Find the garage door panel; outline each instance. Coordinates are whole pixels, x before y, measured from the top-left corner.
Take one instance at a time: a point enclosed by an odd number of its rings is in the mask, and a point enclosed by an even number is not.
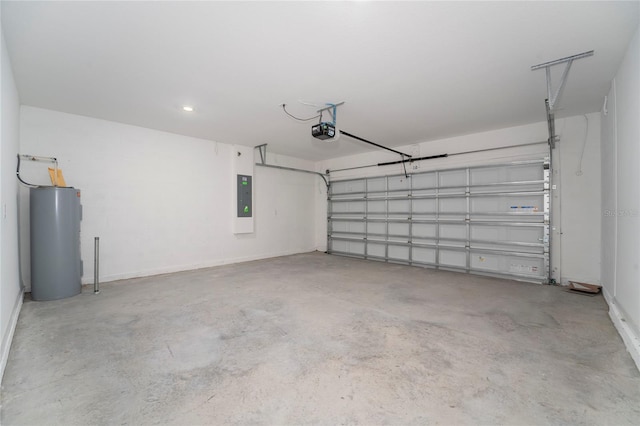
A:
[[[334,240],[332,243],[332,250],[349,254],[360,255],[360,256],[364,255],[365,243],[363,242],[345,241],[339,240]]]
[[[371,178],[367,179],[366,183],[367,191],[371,193],[372,192],[382,192],[386,190],[386,180],[383,176],[382,178]]]
[[[455,224],[440,224],[439,227],[439,237],[442,239],[466,239],[466,230],[467,228],[465,224],[453,225]]]
[[[466,268],[466,252],[462,251],[445,250],[441,249],[439,252],[440,261],[440,265],[458,268]]]
[[[424,215],[425,214],[430,215],[436,213],[438,208],[437,199],[416,199],[412,201],[412,206],[411,211],[420,214]]]
[[[412,261],[429,264],[436,264],[436,249],[432,248],[428,248],[414,247],[412,250]]]
[[[388,182],[388,189],[391,191],[398,191],[405,190],[408,192],[411,188],[411,180],[403,176],[392,176],[394,177],[389,177]]]
[[[364,192],[366,184],[364,180],[352,180],[348,181],[341,182],[339,181],[331,183],[332,187],[332,191],[337,194],[344,193],[349,193]]]
[[[415,238],[436,238],[436,224],[430,224],[414,223],[412,227],[412,236]]]
[[[410,201],[407,199],[400,200],[388,200],[388,209],[390,213],[396,213],[409,214],[410,210]]]
[[[359,201],[357,202],[337,202],[333,204],[332,211],[334,213],[363,213],[365,210],[365,201]]]
[[[516,243],[512,243],[508,244],[504,243],[502,244],[498,243],[484,242],[471,242],[469,247],[473,250],[478,250],[497,251],[505,253],[512,252],[525,253],[529,254],[540,255],[544,253],[544,248],[540,245],[520,245]]]
[[[386,248],[385,244],[371,243],[367,243],[367,254],[371,256],[384,257],[386,256]]]
[[[367,225],[367,233],[370,234],[386,234],[386,223],[380,222],[368,222]]]
[[[388,250],[388,255],[390,259],[395,260],[409,261],[409,246],[403,246],[389,245]]]
[[[441,192],[447,192],[449,187],[464,187],[467,183],[467,173],[465,169],[455,170],[445,171],[439,172],[439,187],[441,187]]]
[[[387,261],[455,269],[478,273],[542,282],[547,280],[549,271],[549,172],[547,159],[511,164],[473,167],[417,173],[409,176],[381,176],[343,181],[331,182],[330,190],[328,251]]]
[[[470,190],[471,194],[476,194],[495,193],[497,194],[507,192],[534,192],[544,190],[543,181],[536,181],[536,183],[524,184],[495,185],[479,186],[473,186]]]
[[[539,180],[543,180],[544,176],[543,169],[536,164],[531,165],[514,165],[491,167],[474,168],[470,169],[470,183],[474,185],[490,184],[510,182],[517,182]]]
[[[376,200],[374,201],[371,200],[367,201],[367,212],[370,213],[385,213],[386,211],[386,202],[383,200]]]
[[[467,203],[466,198],[462,197],[460,198],[444,198],[439,200],[440,206],[440,211],[444,213],[457,213],[466,212],[467,208]]]
[[[409,223],[389,223],[388,227],[388,231],[390,235],[400,235],[408,237],[410,234],[410,227]]]
[[[489,226],[476,226],[472,224],[470,231],[471,240],[478,240],[502,242],[509,241],[529,243],[542,243],[544,236],[544,227],[511,227]]]
[[[544,195],[522,196],[509,196],[501,195],[499,196],[487,196],[475,198],[471,197],[471,212],[476,213],[494,213],[498,212],[509,213],[534,213],[543,211],[544,199]]]
[[[341,221],[333,221],[332,227],[334,232],[343,233],[356,233],[360,234],[365,232],[365,225],[363,222]]]
[[[437,188],[438,184],[437,174],[434,172],[430,173],[424,173],[412,175],[413,183],[413,188]]]
[[[490,226],[495,224],[499,224],[502,226],[542,226],[545,215],[542,211],[537,213],[515,214],[504,214],[498,213],[489,215],[485,214],[470,213],[471,223],[472,223],[478,226]]]
[[[521,275],[544,278],[544,274],[545,268],[544,259],[540,258],[530,258],[518,256],[506,256],[494,254],[480,253],[470,253],[471,267],[478,270],[490,272],[501,273],[507,272],[516,275]]]

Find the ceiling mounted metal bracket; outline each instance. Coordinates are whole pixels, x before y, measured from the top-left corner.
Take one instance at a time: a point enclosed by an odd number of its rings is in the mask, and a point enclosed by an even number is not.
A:
[[[337,107],[342,105],[346,102],[344,101],[335,104],[329,103],[326,104],[327,106],[316,111],[321,114],[320,119],[321,122],[322,120],[322,112],[327,111],[328,111],[331,116],[332,120],[332,125],[334,126],[336,125],[337,111]]]
[[[261,164],[266,164],[266,159],[267,159],[266,155],[267,149],[267,144],[265,143],[266,144],[262,144],[255,147],[256,148],[259,150],[261,160]]]
[[[594,54],[594,50],[589,51],[563,58],[547,62],[532,66],[531,69],[533,71],[544,68],[546,72],[547,90],[547,97],[550,109],[553,111],[564,87],[573,61],[579,59],[591,56]],[[555,92],[552,90],[551,71],[551,66],[562,64],[566,64]]]
[[[555,116],[554,111],[559,98],[566,83],[571,66],[574,60],[592,56],[595,50],[585,52],[532,66],[531,69],[533,71],[544,68],[546,73],[547,91],[547,98],[545,101],[545,106],[548,125],[549,138],[548,142],[551,149],[554,150],[559,139],[555,132]],[[552,88],[551,66],[562,64],[566,64],[561,76],[558,86],[554,92]]]

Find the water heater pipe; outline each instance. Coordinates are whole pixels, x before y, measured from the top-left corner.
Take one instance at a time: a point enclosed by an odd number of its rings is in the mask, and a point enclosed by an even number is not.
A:
[[[94,240],[94,294],[99,294],[99,237],[95,237]]]

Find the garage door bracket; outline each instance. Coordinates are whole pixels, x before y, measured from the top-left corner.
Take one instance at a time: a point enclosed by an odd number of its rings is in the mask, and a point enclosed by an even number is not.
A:
[[[595,52],[592,50],[589,51],[547,62],[532,66],[531,69],[533,71],[544,68],[546,73],[547,91],[547,98],[545,102],[549,134],[549,144],[553,150],[557,141],[557,137],[555,133],[555,121],[554,112],[560,96],[565,86],[571,66],[574,60],[592,56]],[[554,91],[552,87],[551,67],[565,63],[565,67],[560,78],[557,88]]]
[[[276,165],[271,165],[266,163],[267,157],[267,144],[262,144],[254,147],[259,150],[260,156],[260,162],[254,163],[258,166],[278,169],[304,173],[317,175],[322,178],[327,188],[329,188],[330,185],[325,175],[321,173],[313,171],[301,169],[282,166]]]

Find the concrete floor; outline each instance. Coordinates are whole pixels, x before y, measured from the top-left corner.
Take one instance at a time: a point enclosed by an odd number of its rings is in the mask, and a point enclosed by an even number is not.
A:
[[[311,253],[229,266],[102,284],[100,296],[85,288],[83,294],[66,300],[47,302],[24,302],[2,387],[2,425],[77,424],[246,424],[640,424],[640,375],[610,322],[603,298],[570,294],[559,288]]]

